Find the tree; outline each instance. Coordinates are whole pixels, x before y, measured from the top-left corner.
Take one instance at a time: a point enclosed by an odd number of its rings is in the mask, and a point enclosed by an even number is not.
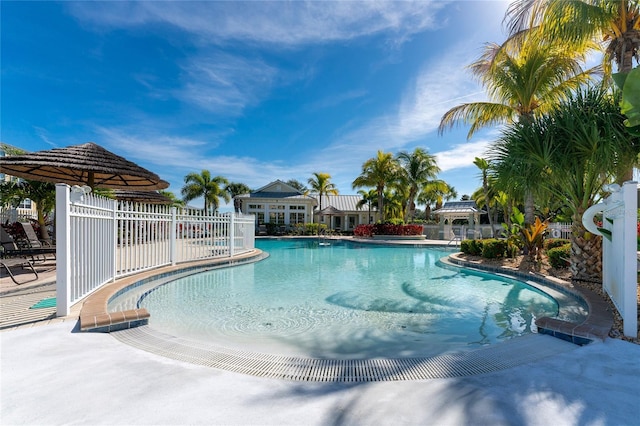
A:
[[[0,190],[2,194],[2,204],[9,204],[15,207],[24,200],[29,199],[36,204],[37,220],[40,227],[41,238],[46,241],[51,240],[47,229],[46,216],[55,208],[56,192],[55,184],[48,182],[43,182],[24,179],[10,182],[3,182],[0,186]]]
[[[303,193],[303,194],[308,192],[308,188],[302,183],[295,179],[291,179],[287,181],[286,180],[286,184],[290,185],[301,193]]]
[[[470,125],[468,139],[479,129],[486,126],[529,120],[551,110],[571,92],[591,79],[594,69],[583,71],[579,63],[585,61],[585,54],[588,50],[588,45],[575,46],[575,51],[560,43],[542,42],[533,36],[510,38],[501,45],[487,44],[482,56],[468,67],[474,76],[479,79],[490,98],[490,102],[478,102],[462,104],[451,109],[443,115],[439,128],[440,134],[460,121]],[[533,181],[524,181],[525,191],[525,217],[527,223],[532,223],[534,212],[532,190]]]
[[[411,153],[403,151],[397,154],[397,158],[401,165],[400,172],[400,182],[408,187],[408,191],[404,219],[407,223],[411,217],[413,217],[415,210],[415,200],[423,186],[431,180],[435,179],[440,170],[435,157],[422,148],[418,147]]]
[[[509,33],[514,35],[534,31],[537,38],[555,43],[562,43],[572,45],[581,45],[587,41],[593,40],[604,45],[603,67],[607,75],[611,74],[612,62],[616,64],[619,73],[627,74],[633,69],[633,58],[640,64],[640,2],[635,0],[518,0],[511,4],[505,17]],[[633,167],[638,162],[617,176],[617,183],[633,179]]]
[[[612,62],[616,63],[619,72],[629,72],[633,67],[633,59],[640,63],[640,2],[633,0],[517,0],[510,4],[505,17],[509,33],[513,35],[522,33],[531,29],[537,29],[536,33],[546,39],[565,42],[579,45],[592,39],[605,44],[605,53],[603,60],[606,70],[610,71]]]
[[[434,180],[427,183],[422,189],[418,197],[418,202],[425,204],[425,219],[429,221],[431,214],[431,206],[435,204],[435,208],[438,209],[442,207],[444,201],[457,198],[458,194],[454,187],[451,186],[442,180]]]
[[[171,201],[171,206],[174,207],[183,207],[185,206],[185,202],[177,197],[172,191],[164,190],[160,190],[159,193],[164,196],[170,199]]]
[[[378,197],[378,209],[381,213],[383,222],[385,218],[384,201],[384,189],[390,184],[397,181],[400,167],[398,162],[394,157],[392,153],[385,153],[379,150],[376,157],[369,159],[363,164],[361,174],[353,181],[352,186],[353,189],[365,187],[375,187]]]
[[[312,177],[308,179],[308,183],[311,188],[308,192],[310,194],[315,194],[319,196],[319,211],[323,210],[322,209],[322,195],[337,195],[338,191],[334,184],[330,182],[331,178],[331,175],[327,173],[315,172]]]
[[[617,172],[629,167],[629,158],[640,152],[640,137],[629,137],[624,124],[624,119],[618,107],[618,100],[601,88],[593,87],[573,94],[555,110],[530,122],[519,123],[506,129],[501,137],[492,147],[491,151],[495,153],[494,161],[511,161],[510,158],[526,158],[531,164],[531,178],[556,198],[565,201],[572,214],[572,229],[571,270],[574,279],[599,280],[601,273],[601,238],[590,234],[582,224],[583,213],[599,199],[603,185],[612,181]]]
[[[486,207],[489,223],[491,228],[491,232],[490,236],[493,238],[494,235],[493,220],[491,212],[491,201],[489,189],[489,176],[490,162],[482,158],[476,157],[473,163],[480,169],[482,182],[482,187],[484,195],[484,203]]]
[[[223,186],[228,185],[227,179],[220,176],[211,177],[211,172],[207,170],[203,170],[200,174],[193,172],[186,175],[184,179],[185,185],[181,190],[184,202],[188,202],[199,197],[204,197],[204,211],[209,212],[212,206],[214,212],[219,208],[219,198],[222,197],[226,202],[230,201],[229,193],[224,190]]]
[[[360,209],[366,205],[368,206],[369,219],[369,223],[371,223],[373,219],[371,213],[373,205],[377,207],[377,191],[374,189],[372,189],[367,191],[363,190],[358,190],[358,194],[363,198],[356,204],[357,209]]]
[[[236,196],[250,193],[251,191],[249,187],[245,184],[241,183],[237,183],[231,182],[225,186],[225,190],[233,200],[234,206],[234,212],[240,212],[241,208],[241,200],[236,198]]]

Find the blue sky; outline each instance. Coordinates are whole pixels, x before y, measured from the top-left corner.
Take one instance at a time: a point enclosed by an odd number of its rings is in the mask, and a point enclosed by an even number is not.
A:
[[[360,172],[362,164],[379,150],[395,153],[421,146],[436,156],[442,171],[439,176],[457,189],[459,195],[470,194],[479,187],[478,169],[471,163],[497,135],[496,128],[478,132],[471,141],[466,139],[467,128],[462,127],[438,136],[437,127],[443,112],[460,103],[486,99],[481,89],[464,68],[480,55],[484,42],[503,42],[502,20],[508,1],[341,2],[88,2],[1,2],[1,141],[31,151],[94,142],[153,171],[172,184],[169,189],[179,194],[186,173],[207,169],[234,182],[242,182],[255,190],[275,179],[307,181],[314,171],[330,173],[341,194],[355,194],[350,184]]]

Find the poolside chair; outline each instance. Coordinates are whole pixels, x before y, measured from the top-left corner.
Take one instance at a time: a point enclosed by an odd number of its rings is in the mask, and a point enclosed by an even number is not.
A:
[[[31,223],[25,222],[20,222],[20,226],[21,225],[27,238],[27,243],[29,248],[34,249],[53,248],[53,256],[55,260],[55,246],[51,245],[48,241],[40,240],[37,235]]]
[[[45,254],[53,254],[55,259],[56,247],[37,247],[19,246],[10,234],[0,225],[0,242],[2,249],[2,258],[19,257],[29,257],[30,255],[32,261],[35,261],[36,259],[41,257],[46,260]]]
[[[31,261],[24,257],[17,257],[13,258],[0,258],[0,264],[3,266],[14,283],[18,284],[18,285],[37,280],[39,276],[33,265]],[[10,268],[15,266],[20,266],[24,269],[30,269],[36,277],[28,280],[18,281],[12,272]]]

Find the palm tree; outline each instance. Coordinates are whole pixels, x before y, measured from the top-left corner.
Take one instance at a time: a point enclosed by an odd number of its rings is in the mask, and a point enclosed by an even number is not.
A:
[[[400,166],[398,162],[394,157],[392,153],[385,153],[379,150],[377,156],[368,160],[363,164],[361,174],[353,181],[352,185],[353,189],[365,187],[375,187],[378,197],[378,209],[381,213],[383,222],[385,218],[384,201],[384,189],[390,184],[397,181]]]
[[[295,179],[290,179],[285,183],[291,186],[303,194],[308,192],[308,190],[306,186],[302,183]]]
[[[46,241],[50,240],[46,222],[46,215],[55,209],[56,189],[55,184],[48,182],[43,182],[24,179],[20,179],[12,182],[4,182],[0,184],[0,188],[2,195],[2,205],[6,204],[17,205],[25,199],[29,199],[36,204],[37,220],[40,228],[41,238]]]
[[[438,209],[442,207],[444,201],[457,198],[458,194],[454,187],[451,186],[442,180],[434,180],[427,183],[422,189],[422,190],[418,196],[418,202],[424,204],[425,204],[425,219],[429,221],[431,214],[431,206],[435,204],[435,208]]]
[[[247,194],[252,191],[247,185],[243,183],[239,183],[231,182],[225,186],[225,191],[229,193],[229,195],[233,201],[234,205],[234,212],[240,212],[241,208],[241,200],[235,197],[239,195]]]
[[[322,209],[322,195],[337,195],[338,191],[335,185],[331,181],[331,175],[327,173],[315,172],[312,177],[308,179],[308,183],[311,187],[307,194],[315,194],[319,196],[319,211],[323,210]]]
[[[200,174],[193,172],[186,175],[184,179],[185,185],[181,190],[184,202],[188,202],[196,198],[204,197],[204,211],[209,212],[212,206],[214,212],[219,208],[219,198],[222,197],[226,202],[230,201],[229,193],[222,188],[229,183],[226,178],[219,176],[211,177],[211,172],[207,170],[203,170]]]
[[[605,44],[605,54],[603,58],[605,69],[610,70],[612,61],[616,63],[619,72],[629,72],[633,67],[633,59],[640,63],[640,3],[636,0],[515,0],[508,8],[505,20],[508,24],[509,33],[513,35],[522,33],[532,28],[539,30],[538,34],[547,39],[580,44],[587,40],[596,40]]]
[[[480,169],[482,181],[482,187],[484,195],[484,203],[486,207],[487,211],[488,218],[491,230],[490,236],[493,238],[494,235],[493,220],[491,212],[491,200],[489,190],[489,170],[491,166],[490,162],[483,158],[476,157],[473,163]]]
[[[494,161],[510,161],[510,158],[527,158],[531,165],[531,177],[536,179],[536,183],[559,199],[564,200],[572,213],[572,236],[571,269],[574,279],[598,280],[601,274],[599,258],[601,251],[601,239],[589,233],[582,224],[582,214],[599,199],[603,185],[612,181],[617,172],[629,166],[630,149],[636,155],[640,150],[640,138],[628,136],[618,104],[618,100],[601,88],[591,88],[577,92],[555,110],[531,122],[524,122],[506,129],[501,138],[493,145]]]
[[[405,222],[409,222],[409,218],[413,217],[415,210],[415,201],[422,187],[429,181],[435,179],[440,170],[435,157],[422,148],[418,147],[411,153],[404,151],[399,152],[396,157],[401,164],[400,175],[401,183],[407,186],[409,190],[407,195],[407,199],[404,218]]]
[[[170,199],[171,201],[171,206],[174,207],[183,207],[185,206],[185,202],[177,197],[172,191],[164,190],[160,190],[159,193],[164,196]]]
[[[363,190],[358,190],[358,194],[363,198],[357,203],[356,208],[360,209],[366,205],[368,206],[369,219],[369,223],[371,223],[373,219],[371,214],[372,206],[377,206],[377,191],[374,189],[372,189],[367,191]]]
[[[542,43],[533,36],[510,39],[501,45],[487,44],[482,56],[468,67],[474,76],[480,80],[490,98],[490,102],[478,102],[462,104],[451,109],[443,115],[439,128],[440,134],[460,121],[470,125],[468,139],[479,129],[486,126],[529,120],[550,110],[567,96],[568,91],[574,90],[590,80],[595,69],[583,71],[580,65],[586,58],[587,46],[581,46],[574,51],[558,43]],[[531,194],[533,182],[523,182],[525,186],[525,215],[527,223],[532,223],[534,213],[533,198]]]

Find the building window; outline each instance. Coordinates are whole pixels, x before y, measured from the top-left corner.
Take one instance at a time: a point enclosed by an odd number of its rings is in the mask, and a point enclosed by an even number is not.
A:
[[[249,204],[248,208],[251,210],[264,210],[264,205],[258,204]]]
[[[256,213],[256,219],[258,224],[264,224],[265,222],[265,216],[264,212],[260,212]]]
[[[18,208],[23,209],[31,209],[32,207],[32,201],[29,199],[24,199],[18,206]]]
[[[269,210],[284,210],[285,208],[285,206],[283,205],[270,205],[269,208]]]
[[[291,210],[305,210],[305,206],[301,205],[293,205],[288,208]]]
[[[292,224],[296,224],[301,223],[299,224],[304,224],[305,217],[305,213],[299,213],[293,212],[289,214],[289,223]]]
[[[284,212],[270,212],[270,217],[269,221],[270,223],[279,224],[284,224],[284,219],[285,217]]]

